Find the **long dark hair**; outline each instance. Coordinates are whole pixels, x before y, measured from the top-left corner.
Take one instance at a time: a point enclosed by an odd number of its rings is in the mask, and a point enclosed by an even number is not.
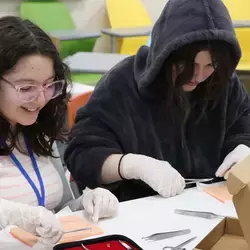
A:
[[[69,69],[61,60],[58,52],[50,37],[46,33],[33,23],[27,20],[22,20],[20,17],[8,16],[6,17],[0,18],[0,77],[1,77],[12,69],[21,58],[25,56],[37,54],[50,57],[54,61],[55,80],[65,80],[66,84],[61,95],[50,101],[47,104],[40,112],[36,123],[29,126],[23,126],[18,123],[14,130],[12,129],[10,124],[3,115],[0,114],[0,136],[1,140],[9,142],[7,146],[0,142],[0,155],[8,155],[16,147],[20,152],[26,153],[28,151],[23,147],[21,146],[18,140],[20,134],[25,135],[34,153],[40,156],[53,156],[52,144],[57,140],[63,142],[67,133],[66,129],[64,128],[65,120],[65,116],[67,108],[67,103],[69,96],[67,92],[67,88],[71,83]]]
[[[180,125],[180,130],[183,138],[184,132],[184,127],[190,113],[190,109],[195,106],[199,109],[200,115],[196,122],[199,122],[200,118],[205,114],[206,109],[215,107],[224,91],[226,90],[232,75],[235,69],[236,62],[237,60],[232,51],[233,51],[231,45],[223,41],[200,41],[186,45],[175,51],[170,55],[164,63],[157,78],[154,83],[152,91],[157,92],[163,104],[168,111],[167,113],[171,115],[172,119]],[[194,61],[198,52],[206,50],[211,53],[212,62],[215,69],[214,73],[202,83],[198,85],[196,89],[189,93],[184,92],[183,85],[187,83],[192,79],[194,70]],[[182,69],[173,83],[173,65],[176,65],[178,71],[178,65],[181,65]]]

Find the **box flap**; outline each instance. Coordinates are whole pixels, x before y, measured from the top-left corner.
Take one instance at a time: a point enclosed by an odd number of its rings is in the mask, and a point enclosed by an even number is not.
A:
[[[238,194],[242,188],[244,188],[249,182],[250,184],[250,156],[248,156],[242,161],[238,163],[231,169],[229,174],[228,176],[227,183],[228,191],[233,195]]]
[[[227,180],[228,189],[231,194],[233,194],[233,201],[237,214],[239,218],[241,227],[244,235],[244,237],[248,244],[249,247],[250,245],[250,218],[249,214],[250,204],[250,156],[249,156],[242,161],[234,166],[230,172],[230,173]]]

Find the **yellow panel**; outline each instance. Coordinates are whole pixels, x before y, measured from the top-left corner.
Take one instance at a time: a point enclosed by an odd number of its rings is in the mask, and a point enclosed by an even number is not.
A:
[[[132,27],[141,26],[148,26],[152,25],[152,23],[150,18],[143,4],[142,4],[140,0],[106,0],[106,5],[108,13],[110,23],[112,28]]]
[[[236,35],[239,41],[241,47],[242,53],[242,57],[239,64],[237,68],[239,70],[246,71],[250,71],[250,28],[236,28],[235,31],[236,31]],[[250,20],[250,0],[223,0],[224,3],[228,9],[229,12],[232,19],[233,20]]]
[[[236,35],[239,41],[242,52],[242,57],[239,64],[237,68],[239,70],[246,71],[250,71],[250,28],[237,28],[236,31]]]
[[[150,17],[141,1],[139,0],[106,0],[106,5],[110,23],[112,28],[134,27],[147,26],[151,26],[152,24]],[[135,54],[139,48],[141,46],[146,44],[148,40],[148,36],[143,37],[137,37],[129,38],[117,39],[116,47],[119,53],[126,54]]]
[[[235,20],[246,20],[250,19],[250,0],[223,0],[223,1],[225,5],[228,9],[232,19]]]
[[[139,37],[129,38],[123,39],[122,44],[121,42],[120,53],[123,54],[132,55],[136,54],[136,53],[141,46],[147,44],[149,37],[147,36],[142,36],[144,37]]]

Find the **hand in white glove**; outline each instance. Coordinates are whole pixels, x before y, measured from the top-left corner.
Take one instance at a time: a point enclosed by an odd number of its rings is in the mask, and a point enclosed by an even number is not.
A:
[[[226,180],[227,178],[230,170],[233,166],[234,165],[243,160],[249,155],[250,155],[250,148],[245,145],[241,144],[240,144],[232,151],[226,156],[223,162],[218,169],[215,174],[218,177],[225,177]]]
[[[185,181],[183,177],[166,161],[162,161],[143,155],[129,154],[124,156],[121,162],[120,171],[121,169],[121,175],[126,179],[139,179],[143,181],[162,196],[165,197],[170,197],[179,194],[184,190],[185,186]]]
[[[34,233],[39,236],[39,241],[44,244],[48,244],[50,245],[54,244],[59,241],[62,236],[63,232],[60,222],[52,212],[41,206],[32,206],[20,203],[18,203],[2,199],[0,199],[0,227],[4,228],[10,225],[15,225],[28,232]]]
[[[86,188],[83,192],[82,204],[84,209],[91,215],[93,222],[97,222],[99,218],[110,217],[114,216],[117,212],[119,203],[116,197],[108,190],[101,188],[97,188],[92,190],[88,188]]]

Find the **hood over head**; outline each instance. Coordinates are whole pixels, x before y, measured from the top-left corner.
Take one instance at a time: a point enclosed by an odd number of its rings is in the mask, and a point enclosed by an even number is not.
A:
[[[199,41],[210,40],[215,40],[224,41],[231,45],[233,53],[236,59],[235,64],[235,69],[241,57],[241,50],[235,34],[231,19],[227,9],[221,0],[169,0],[153,28],[152,35],[152,41],[150,49],[146,46],[142,46],[138,51],[135,58],[134,70],[135,78],[137,82],[140,93],[147,93],[148,86],[153,82],[160,71],[165,60],[175,51],[185,45]]]

